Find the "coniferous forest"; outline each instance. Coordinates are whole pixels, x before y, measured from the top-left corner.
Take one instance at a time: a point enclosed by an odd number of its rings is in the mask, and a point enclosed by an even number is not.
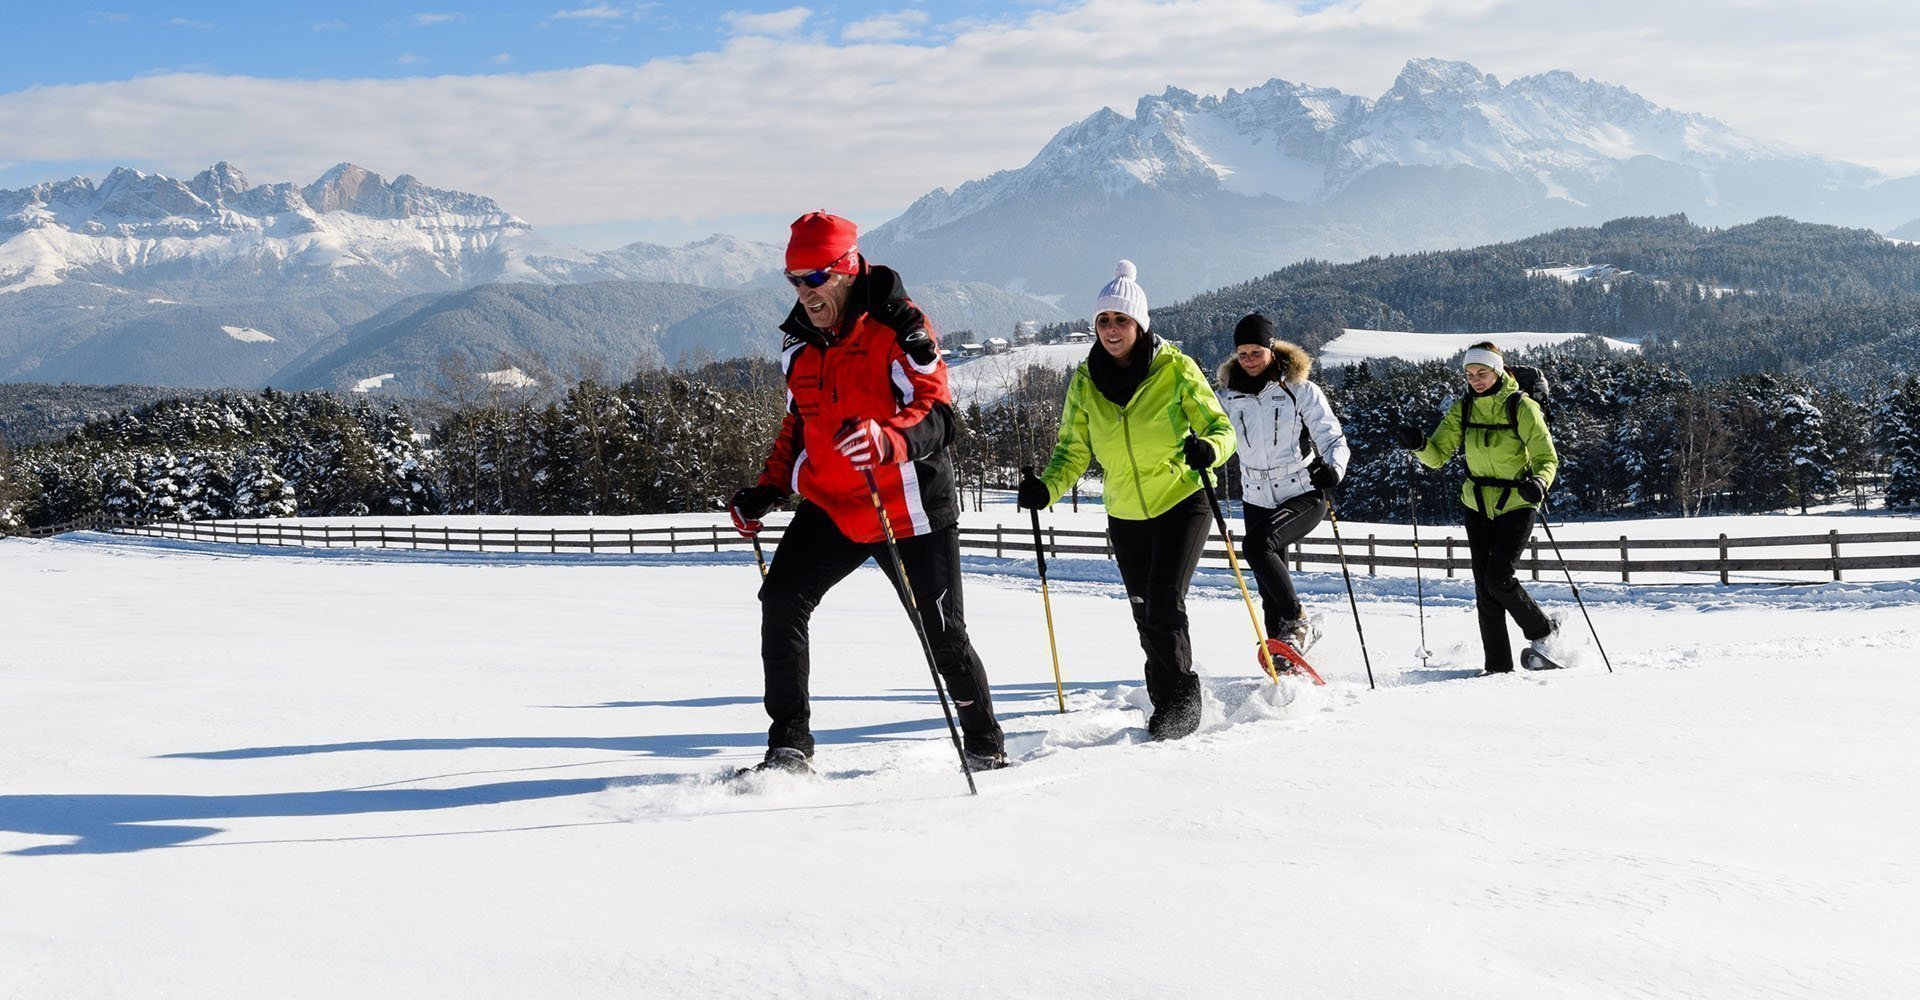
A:
[[[1550,501],[1559,513],[1584,516],[1752,512],[1843,500],[1908,507],[1920,503],[1920,332],[1920,248],[1861,231],[1772,219],[1716,231],[1674,217],[1619,221],[1477,249],[1375,258],[1351,264],[1299,263],[1260,279],[1153,310],[1153,328],[1210,369],[1232,351],[1231,327],[1249,311],[1265,312],[1285,337],[1315,351],[1346,327],[1430,332],[1577,331],[1640,343],[1639,353],[1612,353],[1596,339],[1514,358],[1543,368],[1551,382],[1552,425],[1562,464]],[[753,479],[779,421],[785,394],[775,364],[738,358],[680,371],[649,368],[618,384],[597,379],[537,392],[465,384],[444,386],[434,400],[377,405],[364,396],[266,391],[159,399],[90,420],[52,440],[53,415],[100,411],[85,386],[41,390],[0,425],[0,530],[54,524],[99,511],[146,519],[452,513],[613,514],[719,510],[733,490]],[[1454,364],[1386,360],[1317,373],[1345,424],[1355,455],[1340,497],[1343,516],[1372,520],[1443,519],[1457,501],[1459,468],[1421,475],[1392,443],[1397,427],[1430,428],[1463,385]],[[962,410],[955,462],[967,491],[1011,487],[1021,465],[1044,462],[1051,448],[1067,373],[1029,368],[998,401]],[[1608,265],[1600,277],[1570,282],[1528,271],[1565,263]]]

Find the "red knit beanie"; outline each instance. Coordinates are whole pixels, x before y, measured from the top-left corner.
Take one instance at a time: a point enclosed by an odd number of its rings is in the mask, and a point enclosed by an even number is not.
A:
[[[792,223],[790,240],[785,253],[785,265],[788,271],[807,271],[831,268],[834,272],[850,274],[857,272],[857,227],[849,220],[819,211],[804,214]]]

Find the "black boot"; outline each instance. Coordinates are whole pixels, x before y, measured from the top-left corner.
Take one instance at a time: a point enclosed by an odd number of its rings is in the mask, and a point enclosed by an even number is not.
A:
[[[762,762],[751,767],[743,768],[736,772],[736,776],[758,773],[814,774],[808,755],[797,749],[786,747],[769,747]]]

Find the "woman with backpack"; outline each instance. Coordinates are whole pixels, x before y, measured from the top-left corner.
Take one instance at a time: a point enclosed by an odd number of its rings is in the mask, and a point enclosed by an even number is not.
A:
[[[1439,469],[1460,449],[1468,471],[1461,494],[1486,671],[1497,674],[1515,669],[1505,617],[1511,616],[1531,645],[1522,655],[1523,665],[1553,666],[1544,648],[1556,629],[1519,582],[1516,571],[1532,531],[1535,505],[1542,503],[1557,471],[1557,454],[1542,409],[1507,369],[1502,351],[1491,342],[1474,344],[1462,359],[1469,391],[1447,410],[1439,426],[1428,436],[1409,426],[1398,430],[1398,443],[1429,468]]]
[[[1313,361],[1303,348],[1275,337],[1272,322],[1256,312],[1241,319],[1234,330],[1235,353],[1218,367],[1220,398],[1238,437],[1245,530],[1241,543],[1243,558],[1252,571],[1262,600],[1267,635],[1305,652],[1320,635],[1298,598],[1285,563],[1285,547],[1307,536],[1329,511],[1329,492],[1342,480],[1349,461],[1349,447],[1342,428],[1321,387],[1307,379]]]
[[[1232,426],[1197,364],[1171,344],[1150,333],[1146,294],[1136,281],[1136,265],[1122,259],[1113,280],[1102,288],[1093,304],[1095,343],[1073,374],[1066,393],[1056,447],[1043,473],[1025,475],[1018,490],[1018,506],[1034,510],[1051,505],[1078,481],[1094,457],[1102,463],[1109,538],[1145,655],[1145,681],[1153,707],[1146,729],[1153,740],[1181,739],[1198,729],[1202,708],[1201,683],[1193,670],[1185,596],[1210,532],[1211,509],[1200,483],[1201,470],[1220,467],[1236,448]]]

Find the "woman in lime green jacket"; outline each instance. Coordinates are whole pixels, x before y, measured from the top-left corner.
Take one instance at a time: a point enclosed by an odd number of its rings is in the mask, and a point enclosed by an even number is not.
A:
[[[1457,448],[1463,452],[1467,471],[1461,497],[1470,551],[1485,668],[1488,673],[1511,672],[1514,666],[1506,619],[1510,615],[1532,645],[1528,653],[1542,655],[1555,627],[1519,582],[1516,571],[1532,531],[1535,505],[1542,503],[1557,471],[1557,454],[1540,405],[1520,389],[1498,346],[1482,342],[1467,350],[1463,363],[1470,392],[1447,411],[1438,427],[1427,437],[1412,428],[1399,429],[1399,443],[1432,469],[1445,465]]]
[[[1068,385],[1057,445],[1043,474],[1022,480],[1018,505],[1035,510],[1050,505],[1073,486],[1094,458],[1102,465],[1109,536],[1146,657],[1145,680],[1154,707],[1147,729],[1153,739],[1178,739],[1193,733],[1201,718],[1201,688],[1193,668],[1185,596],[1210,530],[1211,510],[1201,490],[1199,470],[1220,467],[1233,452],[1236,439],[1230,422],[1198,364],[1150,332],[1147,302],[1132,261],[1121,260],[1114,279],[1098,294],[1093,310],[1096,342]]]

